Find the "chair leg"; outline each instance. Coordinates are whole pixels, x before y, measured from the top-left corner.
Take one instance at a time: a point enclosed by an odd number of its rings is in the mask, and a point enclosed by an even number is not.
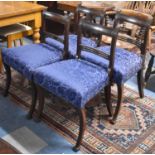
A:
[[[76,152],[80,150],[80,148],[84,134],[86,127],[86,116],[85,109],[83,108],[79,110],[79,113],[80,125],[78,138],[76,144],[73,148],[74,151]]]
[[[6,83],[4,93],[3,92],[4,97],[8,96],[8,92],[10,87],[11,81],[11,72],[10,68],[7,64],[3,63],[4,65],[4,67],[6,71]]]
[[[143,69],[141,69],[137,74],[137,79],[139,94],[140,98],[143,98],[144,96],[144,80],[143,73]]]
[[[20,46],[23,46],[24,44],[23,42],[23,38],[20,38],[19,40],[20,42]]]
[[[113,118],[110,122],[110,123],[115,124],[116,122],[116,120],[120,111],[122,102],[123,94],[124,84],[117,84],[117,91],[118,95],[117,104],[115,110],[115,114],[114,112]]]
[[[38,109],[37,110],[37,114],[35,120],[36,122],[40,122],[40,118],[43,111],[44,105],[44,100],[45,96],[44,98],[44,92],[43,88],[42,88],[39,86],[37,86],[38,97],[39,101]]]
[[[37,98],[37,90],[35,85],[33,81],[31,82],[32,94],[32,101],[29,112],[27,116],[28,119],[31,119],[36,106]]]
[[[148,67],[145,74],[145,84],[147,82],[151,74],[154,61],[154,57],[155,56],[151,55],[151,58],[149,62]]]
[[[105,100],[108,112],[109,112],[109,117],[112,117],[113,116],[113,112],[111,100],[111,86],[107,86],[104,88],[105,96]]]
[[[12,41],[14,42],[14,46],[17,47],[18,45],[17,44],[17,40]]]

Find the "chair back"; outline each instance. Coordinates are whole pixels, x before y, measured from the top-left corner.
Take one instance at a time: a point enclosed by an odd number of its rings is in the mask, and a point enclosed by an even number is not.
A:
[[[77,46],[77,58],[81,58],[82,60],[81,52],[86,51],[84,52],[89,52],[101,57],[109,61],[108,71],[110,82],[112,82],[113,71],[114,63],[115,50],[117,38],[118,30],[116,29],[109,28],[102,25],[100,25],[93,23],[89,23],[88,21],[81,19],[78,27],[78,31]],[[105,52],[99,50],[95,48],[90,47],[82,44],[82,42],[81,42],[83,34],[85,30],[86,30],[93,33],[95,35],[104,35],[108,36],[112,38],[111,45],[110,54],[108,54]]]
[[[80,19],[84,19],[91,23],[96,23],[100,25],[103,25],[105,20],[106,15],[104,11],[98,10],[92,8],[88,8],[83,6],[80,5],[82,4],[79,4],[76,10],[75,15],[76,31],[78,28],[78,26]],[[93,38],[96,39],[97,45],[99,46],[101,42],[101,37],[103,36],[97,36],[94,38],[94,37],[90,31],[89,33],[85,31],[84,36],[87,37],[91,37]]]
[[[136,38],[131,38],[123,36],[124,35],[118,35],[118,39],[135,45],[140,49],[142,55],[145,56],[146,52],[146,51],[148,36],[149,29],[153,19],[151,15],[142,13],[137,11],[125,9],[123,9],[116,14],[115,19],[114,25],[114,29],[116,28],[120,28],[123,23],[129,23],[138,26],[138,31],[135,37]]]
[[[64,44],[64,51],[63,55],[64,59],[69,57],[68,48],[68,43],[69,38],[68,38],[70,26],[70,18],[68,16],[64,16],[53,12],[44,11],[43,14],[43,38],[45,39],[46,37],[50,37]],[[50,20],[64,25],[64,39],[58,35],[52,33],[47,31],[46,28],[46,20]]]

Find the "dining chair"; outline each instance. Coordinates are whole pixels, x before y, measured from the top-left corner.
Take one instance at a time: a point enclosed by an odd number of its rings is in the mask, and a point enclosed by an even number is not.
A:
[[[74,151],[78,151],[82,142],[83,137],[86,126],[86,119],[85,106],[88,102],[91,99],[105,87],[107,89],[106,98],[107,104],[109,105],[111,89],[110,90],[112,80],[113,68],[115,52],[115,48],[117,36],[117,29],[106,28],[106,27],[83,20],[79,23],[77,43],[77,51],[76,58],[72,59],[64,60],[60,62],[53,63],[53,64],[37,68],[34,72],[34,83],[37,85],[38,89],[39,104],[38,107],[37,115],[36,119],[39,120],[44,106],[44,90],[48,91],[61,98],[62,98],[69,103],[78,110],[79,114],[80,123],[80,127],[78,137],[76,144],[73,148]],[[98,36],[103,34],[112,37],[112,41],[110,50],[109,54],[104,53],[92,47],[82,44],[82,35],[86,31]],[[99,56],[105,59],[109,62],[108,68],[104,68],[100,66],[85,60],[83,60],[82,55],[83,52],[89,52]]]
[[[2,51],[2,58],[3,62],[6,72],[6,85],[4,93],[4,97],[8,95],[8,91],[11,83],[11,72],[10,67],[14,68],[14,69],[20,73],[25,77],[31,82],[32,87],[34,87],[33,82],[33,72],[36,68],[53,63],[57,61],[61,61],[63,58],[67,58],[68,52],[68,33],[70,25],[70,19],[61,15],[58,14],[45,11],[43,14],[44,18],[50,20],[58,22],[64,25],[64,39],[63,39],[56,35],[52,34],[49,33],[50,37],[53,37],[64,44],[64,48],[61,50],[44,43],[36,44],[30,44],[28,45],[11,48],[3,48]],[[35,107],[35,103],[37,95],[34,91],[32,102],[28,116],[31,118]]]
[[[113,82],[116,83],[118,92],[117,96],[118,96],[116,108],[114,113],[110,112],[113,113],[113,117],[111,121],[111,123],[115,123],[120,110],[122,101],[123,93],[124,83],[128,80],[133,76],[137,74],[137,79],[138,87],[140,98],[144,98],[144,89],[143,91],[144,85],[143,72],[144,68],[146,51],[147,46],[148,34],[149,28],[152,21],[152,16],[135,11],[131,10],[124,9],[122,10],[116,14],[115,19],[114,25],[113,29],[119,28],[118,40],[119,40],[133,44],[140,50],[140,51],[139,55],[137,52],[133,51],[129,51],[125,49],[116,47],[115,56],[114,67]],[[120,24],[122,24],[124,22],[132,23],[133,25],[137,25],[140,29],[138,33],[137,38],[129,38],[123,35],[121,35]],[[107,61],[101,58],[90,53],[86,53],[82,55],[85,59],[103,66],[106,68],[108,67]],[[110,49],[110,46],[101,46],[96,49],[109,53]]]
[[[76,10],[75,15],[76,13],[75,18],[76,19],[75,22],[77,26],[78,24],[80,19],[83,18],[84,18],[91,23],[92,23],[96,22],[93,20],[96,18],[98,18],[98,24],[103,25],[104,23],[105,12],[97,10],[89,8],[79,5]],[[96,38],[91,35],[91,33],[85,33],[85,34],[82,38],[82,43],[88,46],[93,47],[99,46],[99,45],[101,41],[101,36],[97,36]],[[77,34],[69,34],[69,54],[70,58],[74,58],[76,55],[77,43],[76,45],[77,39]],[[63,44],[60,43],[55,40],[45,36],[45,42],[50,45],[54,46],[61,49],[63,48]],[[44,24],[46,24],[45,21]],[[62,36],[61,36],[62,38],[64,37]],[[77,31],[77,28],[76,29]]]

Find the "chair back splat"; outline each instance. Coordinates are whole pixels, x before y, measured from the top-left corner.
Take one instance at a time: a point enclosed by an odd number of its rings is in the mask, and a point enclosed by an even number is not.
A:
[[[77,58],[82,58],[81,53],[83,51],[89,52],[99,56],[109,61],[109,65],[107,71],[108,69],[109,78],[110,82],[112,82],[114,62],[115,52],[116,43],[118,34],[118,29],[107,28],[107,27],[95,24],[91,24],[88,22],[81,19],[80,23],[79,24],[78,30],[77,47]],[[90,31],[92,34],[97,35],[104,35],[108,36],[112,38],[111,45],[110,54],[108,54],[105,52],[101,51],[98,49],[94,48],[84,45],[81,43],[82,37],[82,35],[85,30]]]
[[[68,50],[68,39],[70,38],[68,38],[70,26],[70,18],[68,16],[64,16],[57,14],[53,12],[44,11],[43,14],[43,39],[45,39],[47,37],[51,37],[56,40],[64,44],[64,49],[63,58],[65,59],[69,57]],[[61,37],[52,33],[48,32],[46,29],[46,20],[49,20],[60,23],[64,25],[64,39]]]

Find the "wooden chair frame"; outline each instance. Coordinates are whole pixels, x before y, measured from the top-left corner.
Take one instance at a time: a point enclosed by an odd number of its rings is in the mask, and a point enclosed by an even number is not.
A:
[[[77,58],[75,59],[82,59],[81,55],[81,51],[84,50],[90,52],[106,59],[110,61],[109,66],[107,71],[109,76],[109,86],[108,84],[105,88],[106,93],[106,104],[109,112],[111,112],[112,108],[111,106],[110,108],[111,90],[111,86],[113,74],[113,67],[114,63],[115,49],[117,37],[118,30],[116,29],[107,28],[100,25],[89,23],[88,21],[82,20],[81,20],[79,24],[78,30],[77,49]],[[87,33],[89,31],[95,35],[107,35],[111,37],[112,37],[112,43],[110,53],[110,55],[107,54],[102,51],[98,50],[94,48],[91,48],[87,46],[81,44],[82,34],[86,29]],[[84,107],[82,108],[75,108],[77,109],[79,113],[80,127],[78,136],[76,144],[73,148],[74,151],[78,151],[80,148],[84,134],[86,127],[86,116],[85,109]],[[39,100],[38,112],[37,115],[36,120],[39,121],[43,110],[44,104],[44,90],[41,86],[37,86],[39,95],[38,94]]]
[[[118,36],[118,39],[124,41],[128,42],[137,46],[140,50],[142,58],[143,58],[142,69],[138,72],[137,77],[138,87],[140,98],[143,98],[144,96],[144,81],[143,72],[145,64],[145,57],[147,48],[148,34],[150,26],[152,22],[152,17],[149,15],[145,14],[136,11],[125,9],[119,12],[118,12],[115,18],[114,27],[114,29],[119,27],[119,24],[123,22],[126,22],[134,24],[140,27],[141,27],[141,29],[138,36],[139,36],[136,40],[127,38],[122,36]],[[114,124],[116,120],[120,110],[123,96],[123,92],[124,84],[117,84],[118,93],[118,97],[117,104],[113,118],[110,122]]]

